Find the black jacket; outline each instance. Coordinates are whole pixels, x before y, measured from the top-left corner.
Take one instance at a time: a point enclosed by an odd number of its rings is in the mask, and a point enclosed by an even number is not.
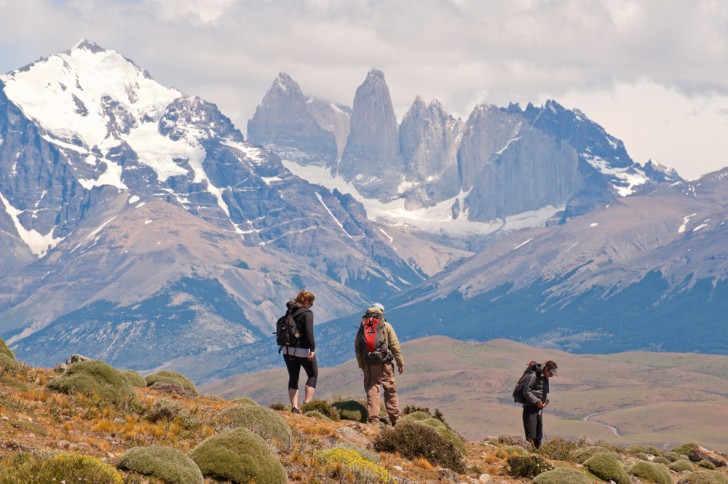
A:
[[[294,320],[301,335],[298,344],[294,347],[301,348],[307,348],[313,351],[315,350],[314,325],[314,319],[313,312],[308,308],[302,308],[294,304],[293,301],[288,301],[287,306],[288,310],[294,314]]]
[[[549,391],[549,381],[543,374],[542,369],[529,374],[524,382],[523,389],[523,394],[526,401],[525,405],[529,404],[538,409],[539,402],[548,402],[547,398]]]

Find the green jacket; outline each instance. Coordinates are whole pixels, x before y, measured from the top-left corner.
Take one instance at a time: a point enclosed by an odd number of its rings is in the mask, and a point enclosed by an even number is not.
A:
[[[387,343],[387,347],[394,357],[397,365],[400,368],[404,366],[403,357],[397,335],[390,323],[385,320],[383,323],[383,335]],[[365,363],[363,354],[359,344],[359,341],[362,336],[362,328],[360,328],[355,339],[354,343],[357,361],[359,368],[363,368]]]

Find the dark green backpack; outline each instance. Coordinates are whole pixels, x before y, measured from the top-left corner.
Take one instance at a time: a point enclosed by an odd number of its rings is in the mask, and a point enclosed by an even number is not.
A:
[[[513,396],[514,402],[522,404],[527,403],[523,393],[524,388],[523,388],[525,381],[530,374],[541,371],[542,365],[535,362],[536,361],[532,361],[528,363],[526,370],[519,379],[513,391]]]

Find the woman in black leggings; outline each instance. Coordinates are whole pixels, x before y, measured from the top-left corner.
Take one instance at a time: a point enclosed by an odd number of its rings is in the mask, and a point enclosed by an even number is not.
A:
[[[301,366],[305,370],[307,377],[305,388],[304,404],[310,402],[313,398],[317,380],[318,372],[317,362],[315,354],[315,343],[313,327],[314,323],[314,316],[311,310],[315,297],[311,291],[301,290],[295,299],[288,302],[287,306],[292,315],[301,336],[297,344],[293,347],[285,346],[281,349],[289,375],[288,390],[293,413],[300,413],[298,405],[298,387],[299,377]]]

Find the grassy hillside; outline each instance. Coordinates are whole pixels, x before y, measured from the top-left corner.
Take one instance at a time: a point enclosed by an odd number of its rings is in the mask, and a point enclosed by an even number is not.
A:
[[[403,345],[407,371],[398,378],[400,401],[406,404],[442,409],[455,429],[470,439],[481,439],[489,435],[521,434],[520,407],[512,402],[511,393],[516,380],[528,361],[554,359],[559,365],[559,376],[552,380],[550,404],[545,411],[545,437],[590,438],[625,445],[640,443],[666,448],[689,439],[728,452],[728,431],[714,423],[728,420],[728,356],[666,353],[634,352],[606,355],[578,355],[557,351],[537,349],[507,340],[495,340],[483,343],[462,342],[438,336],[411,341]],[[280,369],[240,375],[203,386],[206,391],[229,397],[249,395],[265,403],[285,401],[287,376],[282,360]],[[361,374],[353,360],[337,367],[320,369],[317,395],[363,397]]]
[[[677,482],[694,475],[700,478],[708,472],[712,482],[728,483],[728,468],[713,470],[693,443],[666,451],[647,447],[597,447],[589,439],[551,439],[536,453],[516,435],[474,440],[464,439],[426,409],[409,409],[396,426],[361,424],[360,402],[334,398],[315,401],[302,408],[303,414],[292,414],[288,405],[259,406],[250,393],[227,387],[224,392],[234,399],[201,393],[187,377],[172,371],[160,371],[145,377],[135,372],[118,370],[98,360],[73,363],[64,371],[33,368],[17,360],[10,350],[0,352],[0,482],[84,482],[130,484],[173,482],[343,483],[496,482],[503,484],[534,481],[540,484],[568,482],[656,482],[653,473],[661,473],[663,482]],[[413,372],[402,377],[402,390],[408,395],[448,396],[451,400],[452,415],[444,414],[446,423],[470,417],[475,420],[497,421],[491,397],[482,397],[498,385],[496,375],[522,347],[505,342],[483,345],[461,345],[445,339],[433,338],[405,348],[414,352],[408,363]],[[480,362],[476,368],[449,371],[435,361],[416,358],[414,349],[424,349],[451,365],[463,358]],[[247,386],[262,395],[264,387],[279,389],[280,373],[247,375]],[[329,392],[356,374],[350,367],[325,371]],[[615,418],[634,420],[645,416],[615,414]],[[481,397],[483,405],[478,407],[464,397]],[[424,407],[424,398],[416,397],[411,399]],[[476,395],[467,395],[476,385],[480,390]],[[724,456],[710,454],[723,464]],[[707,374],[715,369],[702,363]],[[596,453],[597,463],[586,459]]]

